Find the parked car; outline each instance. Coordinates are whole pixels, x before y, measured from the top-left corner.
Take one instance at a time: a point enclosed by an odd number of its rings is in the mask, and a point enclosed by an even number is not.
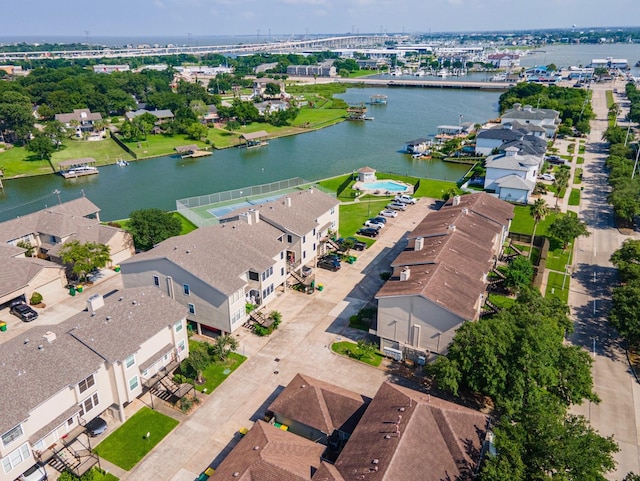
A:
[[[364,224],[366,227],[370,227],[378,229],[380,229],[384,227],[384,224],[376,221],[372,218],[373,219],[368,219],[368,220],[364,222]]]
[[[355,250],[362,251],[366,249],[368,245],[364,242],[359,240],[354,237],[347,237],[346,239],[342,238],[340,238],[336,241],[341,248],[341,250],[347,250],[342,248],[342,245],[344,241],[349,241],[353,244],[351,248]]]
[[[36,463],[27,470],[21,475],[18,477],[19,481],[47,481],[47,474],[45,468],[39,464]]]
[[[394,201],[403,203],[408,204],[414,204],[418,201],[410,195],[406,194],[400,194],[395,197]]]
[[[381,216],[377,216],[373,218],[371,218],[375,221],[379,223],[385,224],[386,226],[387,220],[385,217]]]
[[[94,437],[103,433],[107,430],[107,425],[106,421],[102,418],[98,416],[87,423],[85,426],[86,431],[88,435]]]
[[[340,261],[336,257],[338,256],[325,256],[320,258],[317,263],[317,267],[329,270],[334,272],[340,269],[341,267]]]
[[[555,176],[552,174],[546,173],[539,176],[539,179],[547,181],[555,181]]]
[[[309,266],[302,266],[301,271],[302,275],[306,277],[312,274],[313,270],[313,268]]]
[[[380,216],[387,217],[393,217],[393,218],[397,217],[398,213],[396,210],[389,209],[385,209],[380,212]]]
[[[379,229],[371,227],[360,228],[356,233],[356,234],[369,237],[377,237],[379,233]]]
[[[395,201],[388,204],[386,206],[387,209],[398,210],[402,210],[402,211],[406,210],[407,206],[406,204],[399,202],[395,202]]]
[[[25,322],[30,322],[38,318],[38,313],[33,309],[25,303],[20,301],[12,304],[10,308],[10,312],[14,315],[18,317]]]

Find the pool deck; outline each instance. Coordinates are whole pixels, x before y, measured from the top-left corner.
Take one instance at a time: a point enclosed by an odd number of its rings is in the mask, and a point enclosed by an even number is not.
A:
[[[359,181],[354,184],[352,188],[357,191],[359,191],[367,194],[383,196],[393,194],[413,194],[413,185],[394,180],[379,180],[374,182],[365,182]],[[398,189],[390,189],[378,186],[380,183],[397,185]]]

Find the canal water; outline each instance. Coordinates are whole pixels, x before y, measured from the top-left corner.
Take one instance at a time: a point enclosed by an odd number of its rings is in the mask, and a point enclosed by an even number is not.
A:
[[[373,94],[388,95],[388,106],[370,106],[367,114],[375,120],[362,122],[346,122],[314,132],[271,140],[268,146],[252,150],[234,149],[215,151],[213,155],[196,160],[184,160],[171,156],[132,162],[126,167],[112,166],[100,167],[100,175],[66,180],[56,175],[4,180],[4,193],[0,192],[0,221],[11,219],[56,203],[85,195],[101,208],[101,219],[110,220],[128,217],[131,211],[142,208],[155,207],[166,210],[174,210],[177,199],[297,177],[312,181],[349,172],[366,165],[382,171],[456,181],[469,169],[467,165],[446,163],[436,160],[416,160],[400,152],[405,141],[433,135],[440,124],[457,125],[462,114],[462,122],[481,123],[498,115],[498,93],[473,90],[458,90],[379,88],[352,88],[340,96],[350,103],[368,102]]]

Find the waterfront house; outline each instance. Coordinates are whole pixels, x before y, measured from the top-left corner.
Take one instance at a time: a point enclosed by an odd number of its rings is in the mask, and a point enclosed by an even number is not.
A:
[[[143,108],[135,111],[126,112],[125,117],[127,120],[131,121],[135,118],[146,113],[153,115],[157,119],[155,123],[156,125],[160,125],[164,123],[168,122],[174,119],[174,115],[172,111],[168,109],[164,109],[160,110],[157,109],[153,110],[148,110]]]
[[[13,481],[36,462],[46,463],[53,459],[78,477],[97,463],[97,458],[91,451],[84,425],[99,414],[109,423],[113,419],[125,421],[124,407],[141,395],[154,379],[159,379],[188,355],[188,347],[185,308],[154,288],[121,290],[106,299],[96,295],[90,298],[86,310],[57,325],[33,327],[23,334],[3,343],[0,352],[0,361],[3,367],[0,371],[0,402],[3,408],[0,424],[2,439],[0,446],[0,481]]]
[[[551,109],[538,109],[528,105],[523,106],[519,103],[515,103],[512,108],[504,112],[501,117],[501,123],[503,124],[515,121],[522,123],[536,125],[545,129],[547,138],[550,138],[554,136],[560,121],[560,116],[559,112]]]
[[[477,155],[489,155],[496,150],[503,150],[512,145],[518,146],[520,154],[544,155],[547,146],[546,137],[546,130],[538,125],[521,123],[521,122],[515,121],[496,125],[490,128],[481,130],[476,137],[476,144],[475,151]]]
[[[213,104],[209,105],[207,105],[207,110],[205,114],[204,114],[202,118],[202,122],[205,124],[213,124],[219,121],[219,116],[217,106]]]
[[[490,417],[477,411],[407,388],[386,382],[381,385],[371,402],[360,406],[350,423],[354,426],[353,432],[345,438],[331,437],[326,445],[323,437],[314,443],[308,440],[313,431],[296,435],[291,427],[305,424],[301,420],[309,418],[307,408],[319,417],[317,424],[334,424],[334,417],[339,418],[352,410],[349,406],[363,396],[298,373],[273,403],[292,414],[291,425],[282,424],[268,412],[269,423],[259,420],[215,470],[209,480],[244,479],[270,479],[298,481],[344,481],[354,479],[365,479],[370,481],[405,480],[439,481],[443,479],[471,480],[478,470],[486,451],[493,449]]]
[[[124,285],[128,287],[150,285],[162,290],[188,308],[187,318],[195,332],[211,336],[233,332],[249,319],[246,303],[265,306],[278,295],[277,290],[283,288],[292,271],[299,272],[303,265],[314,265],[318,255],[324,251],[329,229],[337,230],[338,200],[313,188],[289,194],[272,201],[237,210],[221,220],[220,224],[200,228],[186,235],[167,239],[148,251],[121,263]]]
[[[419,138],[404,142],[403,151],[410,154],[414,154],[423,153],[429,150],[431,144],[431,140],[424,138]]]
[[[72,113],[55,114],[55,120],[60,122],[68,129],[74,129],[76,138],[82,138],[84,134],[90,135],[100,133],[96,128],[96,123],[101,122],[103,118],[99,112],[92,112],[88,109],[75,109]]]
[[[543,155],[537,155],[519,154],[520,148],[514,145],[505,148],[501,153],[487,157],[485,161],[486,172],[485,176],[484,189],[495,192],[500,199],[526,204],[534,188],[537,177],[541,171],[544,160]],[[520,181],[515,180],[514,176],[520,178]]]
[[[49,207],[40,211],[0,223],[0,298],[0,305],[23,295],[27,300],[34,291],[41,293],[48,303],[62,298],[67,294],[63,287],[67,283],[64,274],[64,267],[60,258],[60,251],[66,243],[75,240],[82,243],[91,242],[107,245],[110,250],[110,265],[116,265],[133,255],[134,251],[133,241],[129,233],[119,228],[101,224],[99,217],[99,208],[85,197]]]
[[[407,247],[391,262],[392,274],[375,296],[378,302],[378,313],[375,326],[369,331],[379,336],[381,350],[386,350],[391,354],[416,359],[428,352],[440,354],[445,353],[456,331],[464,322],[478,320],[486,295],[487,275],[494,267],[508,233],[514,210],[513,206],[484,192],[453,197],[438,211],[428,214],[407,237]]]

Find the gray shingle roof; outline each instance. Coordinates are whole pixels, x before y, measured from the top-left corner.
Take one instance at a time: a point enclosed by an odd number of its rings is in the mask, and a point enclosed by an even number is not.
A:
[[[126,274],[128,265],[154,260],[165,259],[184,269],[226,295],[230,295],[245,285],[245,281],[241,278],[250,268],[259,273],[272,266],[274,257],[286,247],[279,239],[284,235],[280,230],[263,221],[250,225],[241,220],[196,229],[187,235],[175,237],[165,240],[149,251],[137,255],[121,263],[122,271]]]
[[[486,168],[503,169],[521,171],[525,172],[530,170],[534,166],[540,165],[542,162],[542,158],[540,157],[529,155],[515,155],[497,154],[486,158]]]
[[[526,190],[530,192],[535,188],[535,183],[519,176],[514,174],[511,174],[496,180],[495,183],[502,188],[508,188],[515,189]]]
[[[88,109],[74,109],[73,113],[64,113],[55,115],[55,120],[59,121],[66,124],[72,121],[72,120],[76,120],[80,122],[85,121],[97,121],[102,120],[102,116],[99,112],[93,113]]]
[[[508,141],[519,139],[525,135],[520,132],[517,132],[510,129],[505,128],[501,126],[497,126],[487,130],[485,130],[477,134],[477,139],[497,140]]]

